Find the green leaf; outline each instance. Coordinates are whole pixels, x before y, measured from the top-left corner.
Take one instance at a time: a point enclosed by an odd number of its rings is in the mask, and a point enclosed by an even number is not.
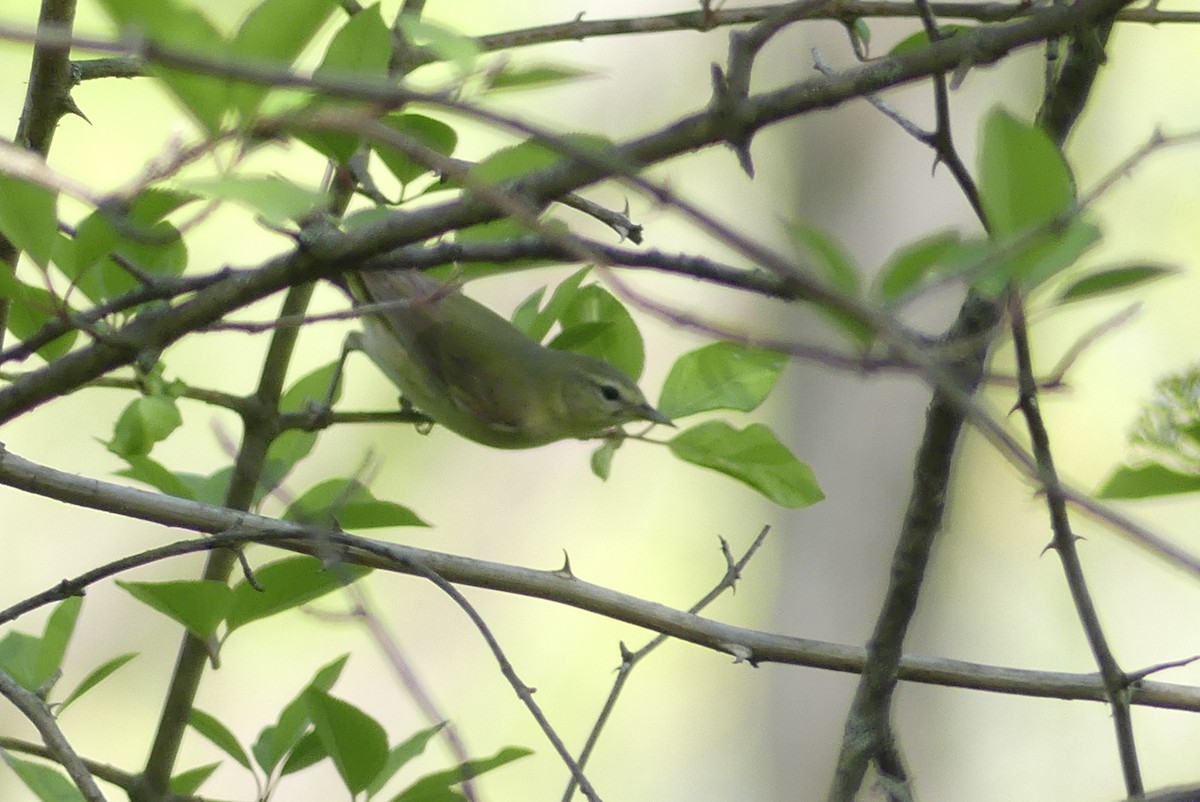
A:
[[[171,779],[169,786],[172,793],[178,796],[185,797],[191,797],[215,771],[222,763],[215,762],[180,772]]]
[[[346,78],[350,77],[386,79],[392,50],[391,35],[381,16],[379,3],[365,8],[351,17],[334,36],[330,43],[320,66],[315,73],[318,77]]]
[[[535,340],[541,342],[566,309],[572,304],[591,268],[585,267],[575,272],[557,286],[548,303],[539,309],[545,291],[544,287],[537,290],[521,303],[514,311],[512,318],[514,325]]]
[[[63,601],[54,609],[47,622],[41,641],[36,670],[40,685],[60,670],[63,658],[74,631],[83,600],[81,596],[74,596]]]
[[[1152,462],[1136,466],[1125,466],[1118,469],[1104,484],[1098,493],[1101,498],[1112,499],[1135,499],[1189,493],[1200,491],[1200,475],[1181,473],[1159,463]]]
[[[315,672],[313,678],[281,712],[275,725],[262,729],[251,750],[260,767],[268,774],[272,773],[283,757],[296,750],[310,721],[304,694],[310,688],[326,691],[330,690],[340,675],[350,655],[343,655]],[[318,760],[325,756],[323,752]]]
[[[356,480],[348,479],[330,479],[319,483],[310,488],[289,506],[283,516],[286,520],[327,523],[334,521],[347,530],[396,526],[429,526],[426,522],[406,507],[395,503],[376,499],[367,488]]]
[[[384,767],[388,756],[387,738],[384,730],[377,721],[353,705],[315,689],[309,689],[304,696],[315,731],[351,794],[355,795],[367,788]]]
[[[1013,247],[1014,240],[994,244],[995,251],[999,256],[971,282],[974,288],[985,295],[996,296],[1013,281],[1019,281],[1025,289],[1032,289],[1072,265],[1100,239],[1100,231],[1095,225],[1080,219],[1074,219],[1062,230],[1050,231],[1031,238],[1020,247]]]
[[[161,189],[149,189],[142,192],[125,208],[101,207],[83,219],[75,230],[69,262],[59,264],[60,268],[89,299],[97,303],[112,299],[141,287],[141,281],[115,260],[118,256],[143,272],[159,275],[180,275],[187,265],[187,248],[178,229],[162,217],[194,199],[195,195]]]
[[[233,588],[227,624],[230,633],[247,624],[299,606],[336,590],[370,573],[370,569],[348,564],[339,564],[327,569],[323,567],[321,560],[306,555],[282,559],[258,568],[255,572],[255,577],[264,590],[257,591],[244,579]]]
[[[288,754],[280,770],[280,776],[284,776],[294,773],[317,763],[329,757],[328,753],[316,731],[310,730],[302,735]]]
[[[45,679],[37,673],[42,645],[40,638],[21,632],[9,632],[0,642],[0,669],[8,673],[19,685],[27,690],[37,692]]]
[[[254,176],[230,175],[221,177],[181,179],[177,182],[179,186],[214,199],[236,203],[249,209],[261,217],[270,225],[277,228],[283,228],[293,221],[299,221],[329,201],[323,192],[305,189],[279,176]]]
[[[72,313],[63,300],[55,297],[47,290],[20,282],[13,274],[10,266],[0,260],[0,298],[7,298],[10,302],[7,327],[19,341],[25,341],[40,331],[43,326],[58,317],[55,310],[62,308],[65,313]],[[36,350],[38,355],[48,362],[60,357],[69,351],[78,333],[75,329]]]
[[[410,44],[432,51],[440,60],[453,62],[461,73],[465,75],[474,71],[475,61],[481,52],[479,44],[471,37],[451,28],[421,19],[416,15],[402,14],[396,20],[396,24]]]
[[[748,485],[781,506],[797,508],[811,505],[823,499],[823,495],[810,468],[799,460],[780,442],[769,428],[761,424],[753,424],[740,431],[721,421],[711,421],[691,428],[681,433],[668,442],[668,447],[679,459],[724,473]]]
[[[891,48],[888,55],[893,57],[905,55],[927,47],[931,43],[928,34],[925,30],[921,30],[902,40]],[[975,26],[971,26],[956,24],[940,24],[939,29],[943,40],[963,32],[974,30]]]
[[[1060,293],[1056,303],[1065,303],[1126,290],[1153,280],[1180,273],[1179,268],[1150,264],[1136,264],[1127,266],[1098,271],[1087,275],[1073,282]]]
[[[446,792],[453,786],[526,756],[533,754],[532,750],[516,747],[506,747],[492,757],[467,761],[452,769],[427,775],[393,798],[391,802],[429,802],[446,798]]]
[[[562,332],[549,343],[549,347],[589,354],[604,360],[620,369],[635,380],[640,377],[644,364],[644,347],[640,332],[624,305],[605,289],[597,285],[588,285],[573,293],[559,317]]]
[[[487,157],[471,169],[471,175],[480,180],[495,183],[499,183],[515,179],[530,173],[546,169],[563,160],[571,159],[570,155],[562,153],[549,145],[530,139],[515,145],[502,148]],[[611,148],[611,142],[602,137],[580,134],[574,134],[563,137],[571,146],[585,151],[600,154]]]
[[[119,26],[134,37],[143,36],[155,43],[192,52],[201,57],[220,62],[229,52],[229,45],[206,16],[194,8],[168,0],[100,0],[102,6]],[[174,68],[159,67],[151,59],[146,69],[164,83],[209,134],[218,132],[226,106],[228,85],[225,80]]]
[[[183,423],[174,399],[164,396],[143,396],[133,400],[122,413],[115,426],[112,439],[106,444],[109,451],[123,457],[135,457],[147,455],[156,443],[165,439]]]
[[[884,301],[890,303],[897,301],[918,286],[941,266],[939,261],[961,243],[960,236],[954,232],[942,232],[922,239],[897,250],[883,267],[875,284],[875,293]]]
[[[851,33],[861,44],[864,51],[865,52],[871,41],[871,31],[865,19],[861,17],[856,17],[848,28]]]
[[[87,675],[84,679],[58,706],[59,715],[69,706],[113,673],[136,657],[137,653],[127,653],[106,661]]]
[[[794,243],[813,258],[815,266],[821,269],[833,286],[849,294],[857,295],[861,287],[860,270],[842,246],[829,232],[815,225],[800,223],[792,223],[787,226],[788,232]]]
[[[799,249],[806,253],[816,267],[826,276],[833,287],[850,297],[858,297],[861,293],[861,271],[847,251],[826,231],[818,226],[800,223],[792,223],[787,226],[788,234]],[[871,330],[862,322],[841,311],[821,306],[819,311],[852,338],[857,344],[868,344],[873,337]]]
[[[21,251],[25,252],[35,263],[44,268],[48,266],[58,233],[57,202],[57,193],[46,188],[11,176],[0,174],[0,233]]]
[[[205,640],[213,636],[219,623],[223,620],[233,601],[233,592],[223,583],[212,580],[172,581],[157,583],[138,583],[117,580],[117,584],[143,603],[184,625],[187,630],[200,639]]]
[[[612,463],[615,453],[621,442],[619,438],[607,438],[591,453],[590,464],[593,474],[605,482],[610,476]]]
[[[1075,186],[1071,172],[1057,145],[1040,127],[1020,120],[1004,109],[995,108],[984,118],[979,169],[979,192],[994,239],[998,241],[1048,223],[1070,212],[1075,204]]]
[[[250,759],[234,734],[221,722],[213,716],[202,711],[197,708],[191,708],[187,724],[246,769],[250,769]]]
[[[329,392],[338,363],[334,361],[313,370],[299,379],[287,389],[281,398],[279,406],[281,412],[299,412],[307,410],[316,402],[324,402]],[[340,398],[341,390],[340,384],[333,394],[332,401],[335,402]]]
[[[383,767],[377,776],[366,790],[368,799],[376,795],[391,778],[409,762],[423,753],[430,740],[446,726],[444,722],[419,731],[392,749],[390,751]]]
[[[228,494],[228,490],[232,475],[232,467],[226,467],[217,470],[208,476],[204,476],[180,472],[176,474],[186,485],[196,501],[217,505],[223,505]]]
[[[283,65],[290,65],[311,41],[337,6],[336,0],[262,0],[248,15],[233,37],[232,50],[235,55],[259,61],[279,62]],[[231,101],[238,109],[244,120],[251,118],[266,94],[270,91],[269,87],[237,82],[231,89]]]
[[[518,90],[544,88],[595,76],[595,71],[580,68],[572,65],[558,64],[545,64],[515,65],[511,63],[504,63],[498,71],[489,74],[489,89],[493,91]]]
[[[758,407],[772,390],[787,361],[785,354],[765,349],[742,346],[731,342],[716,342],[687,353],[677,359],[665,381],[658,406],[659,411],[673,419],[706,411],[721,409],[750,411]]]
[[[406,113],[389,115],[381,121],[402,138],[412,140],[444,156],[450,156],[455,150],[458,138],[454,129],[445,123],[423,115]],[[374,149],[377,156],[403,186],[419,177],[431,173],[433,168],[410,157],[399,149],[385,144],[375,144]]]
[[[179,476],[148,456],[138,455],[123,455],[122,458],[128,463],[129,468],[116,471],[117,475],[143,483],[155,488],[168,495],[193,500],[198,500],[190,486]]]
[[[1,753],[5,761],[23,783],[33,792],[40,802],[85,802],[82,793],[56,768],[15,758],[5,751]]]

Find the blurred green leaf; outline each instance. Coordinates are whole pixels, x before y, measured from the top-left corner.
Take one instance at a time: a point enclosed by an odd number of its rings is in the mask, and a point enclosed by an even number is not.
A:
[[[724,473],[746,484],[781,506],[796,508],[808,506],[822,500],[824,496],[810,468],[799,460],[780,442],[769,428],[761,424],[753,424],[740,431],[721,421],[710,421],[686,430],[668,442],[668,447],[679,459]]]
[[[317,733],[312,729],[301,735],[287,756],[280,770],[280,775],[284,776],[294,773],[317,763],[329,757],[328,752]]]
[[[61,715],[66,708],[123,666],[136,657],[137,653],[127,653],[111,659],[103,663],[87,675],[79,684],[57,707],[57,714]]]
[[[409,762],[423,753],[429,741],[446,726],[444,722],[419,731],[389,751],[387,759],[382,769],[366,790],[368,799],[376,795],[391,778]]]
[[[1126,290],[1154,280],[1180,273],[1179,268],[1150,264],[1137,264],[1093,272],[1071,283],[1058,295],[1057,303],[1065,303]]]
[[[288,557],[262,566],[255,571],[255,578],[264,590],[258,591],[245,580],[238,582],[232,592],[227,624],[230,633],[247,624],[305,604],[342,587],[370,573],[370,569],[343,563],[325,569],[320,559],[307,556]]]
[[[135,37],[142,36],[155,43],[190,52],[200,57],[219,62],[229,55],[229,45],[206,16],[195,8],[170,0],[100,0],[101,4],[119,27]],[[228,83],[223,79],[174,68],[163,67],[150,60],[146,67],[149,72],[163,82],[208,133],[215,134],[220,127],[228,99]]]
[[[731,342],[716,342],[687,353],[677,359],[665,381],[658,406],[659,411],[673,419],[706,411],[722,409],[750,411],[758,407],[772,390],[787,361],[785,354],[765,349],[742,346]]]
[[[349,655],[343,655],[317,671],[312,679],[281,711],[276,723],[262,730],[252,747],[252,752],[259,766],[268,774],[272,773],[279,762],[290,753],[294,754],[310,722],[309,712],[303,696],[310,687],[325,691],[330,690],[339,677],[348,659]],[[317,760],[324,758],[323,749]]]
[[[527,140],[518,144],[501,148],[484,159],[471,169],[471,175],[480,180],[495,183],[505,182],[549,167],[561,161],[573,158],[567,153],[562,153],[549,145],[533,140]],[[584,134],[571,134],[563,138],[571,147],[600,156],[613,145],[610,141],[602,137]]]
[[[187,265],[188,252],[179,230],[163,217],[196,198],[194,194],[162,189],[149,189],[142,192],[124,208],[102,207],[84,218],[75,229],[70,249],[70,259],[59,266],[85,296],[98,304],[142,287],[142,281],[116,260],[124,260],[142,272],[157,275],[180,275]]]
[[[44,325],[58,317],[56,310],[62,308],[64,313],[74,313],[63,300],[54,297],[47,290],[20,282],[12,273],[10,266],[0,262],[0,298],[7,298],[10,302],[6,327],[18,340],[23,342],[39,332]],[[69,351],[78,333],[75,329],[37,349],[37,354],[48,362],[60,357]]]
[[[3,759],[29,790],[33,792],[40,802],[86,802],[80,791],[56,768],[15,758],[6,751],[2,751]]]
[[[233,593],[224,583],[210,580],[172,581],[157,583],[126,582],[118,580],[117,584],[140,601],[182,625],[199,639],[206,640],[213,636],[217,627],[225,617],[233,600]]]
[[[1136,466],[1124,466],[1115,471],[1099,490],[1099,497],[1107,499],[1135,499],[1200,492],[1200,475],[1179,472],[1162,464],[1152,462]]]
[[[572,304],[584,280],[590,272],[590,266],[577,271],[559,284],[545,306],[541,308],[541,303],[546,287],[540,288],[523,301],[514,311],[512,321],[517,327],[539,343],[543,340],[568,306]]]
[[[0,174],[0,233],[19,250],[24,252],[40,267],[45,268],[49,263],[58,233],[57,193],[46,188],[8,175]]]
[[[168,495],[186,499],[197,500],[192,488],[176,474],[148,456],[140,455],[125,455],[121,457],[128,463],[129,468],[116,471],[117,475],[143,483],[155,488]]]
[[[191,708],[187,724],[246,769],[250,769],[250,759],[236,737],[223,723],[213,716],[197,708]]]
[[[1075,203],[1075,184],[1069,168],[1058,147],[1040,127],[1020,120],[1003,108],[995,108],[984,117],[979,169],[979,192],[994,238],[998,241],[1046,224],[1071,211]]]
[[[618,438],[608,438],[591,453],[590,464],[593,474],[605,482],[610,476],[612,463],[615,453],[621,442]]]
[[[562,331],[549,343],[549,347],[583,353],[602,359],[620,369],[636,381],[641,375],[645,359],[642,337],[635,323],[623,304],[604,288],[593,284],[581,288],[572,295],[559,316]]]
[[[972,286],[984,295],[997,296],[1013,281],[1017,281],[1027,290],[1034,288],[1073,264],[1100,239],[1100,231],[1096,226],[1084,220],[1074,218],[1063,230],[1051,231],[1032,237],[1018,237],[1013,240],[997,243],[994,247],[995,258],[972,280]]]
[[[124,410],[116,423],[112,439],[106,444],[109,451],[121,457],[143,457],[149,453],[155,444],[165,439],[183,423],[174,399],[164,396],[142,396],[133,400]]]
[[[234,55],[256,61],[279,62],[281,66],[290,66],[319,31],[338,5],[337,0],[261,0],[244,19],[233,38],[231,48]],[[271,89],[267,86],[240,82],[233,85],[230,92],[231,101],[246,122],[252,118],[263,98]]]
[[[457,144],[457,133],[452,127],[441,121],[419,114],[406,113],[388,115],[381,121],[403,138],[413,140],[443,156],[452,156]],[[373,147],[376,154],[401,184],[407,184],[416,178],[433,172],[433,168],[410,157],[399,149],[387,145],[377,144]]]
[[[170,781],[170,793],[183,797],[192,796],[215,771],[221,765],[219,761],[179,772]]]
[[[511,63],[504,63],[500,69],[489,76],[489,89],[494,91],[536,89],[544,88],[574,81],[595,75],[594,71],[565,64],[543,64],[515,65]]]
[[[270,225],[277,228],[285,228],[289,223],[305,219],[311,212],[329,202],[324,192],[306,189],[279,176],[259,176],[230,175],[210,178],[179,179],[178,186],[214,199],[236,203],[249,209],[261,217]]]
[[[426,522],[406,507],[395,503],[376,499],[367,488],[356,480],[348,479],[330,479],[318,483],[304,492],[301,497],[290,504],[283,517],[287,520],[323,524],[334,522],[347,530],[398,526],[429,526]]]
[[[396,23],[410,44],[432,51],[440,60],[452,62],[462,74],[469,74],[474,70],[475,62],[481,51],[475,39],[449,27],[430,22],[412,14],[402,14],[396,19]]]
[[[376,720],[351,704],[311,687],[304,696],[315,731],[351,794],[355,795],[367,788],[384,767],[388,756],[386,733]]]
[[[349,18],[333,37],[315,74],[320,77],[344,78],[348,76],[367,78],[386,79],[392,50],[392,37],[382,17],[378,3],[363,9]]]
[[[446,793],[450,788],[470,779],[526,756],[533,754],[532,750],[516,747],[506,747],[492,757],[467,761],[454,768],[425,776],[392,799],[392,802],[431,802],[447,798]]]
[[[931,43],[928,34],[925,30],[921,30],[902,40],[891,48],[888,55],[893,57],[900,56],[923,49]],[[939,24],[939,30],[943,40],[963,32],[974,30],[975,26],[971,26],[956,24]]]
[[[937,271],[941,258],[953,250],[960,242],[960,236],[954,232],[942,232],[927,237],[898,249],[882,268],[875,285],[875,292],[884,302],[893,303],[916,288],[929,276]]]
[[[40,685],[60,670],[67,647],[73,635],[83,601],[82,596],[73,596],[58,604],[48,619],[41,641],[36,669]]]
[[[27,633],[13,631],[6,634],[0,641],[0,669],[9,674],[21,687],[34,692],[38,691],[45,678],[41,676],[38,669],[42,646],[41,639]]]
[[[787,231],[796,247],[805,253],[813,263],[828,279],[832,287],[851,297],[860,297],[862,282],[860,269],[849,254],[829,232],[815,225],[800,223],[787,224]],[[862,322],[839,310],[819,305],[818,310],[858,344],[864,345],[870,342],[873,337],[871,330]]]

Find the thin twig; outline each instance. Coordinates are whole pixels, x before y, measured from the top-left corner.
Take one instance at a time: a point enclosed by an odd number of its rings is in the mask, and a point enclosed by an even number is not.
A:
[[[45,702],[34,693],[20,686],[6,671],[0,670],[0,694],[9,700],[31,722],[41,735],[46,746],[54,756],[55,761],[62,765],[84,798],[89,802],[107,802],[88,769],[65,737]]]
[[[1076,612],[1105,684],[1110,703],[1127,794],[1134,797],[1144,792],[1128,700],[1129,680],[1121,669],[1108,643],[1086,581],[1076,547],[1076,537],[1071,529],[1065,496],[1054,464],[1049,437],[1037,400],[1037,389],[1033,376],[1032,359],[1022,302],[1015,288],[1010,293],[1009,309],[1020,383],[1018,406],[1026,421],[1049,513],[1053,536],[1052,547],[1060,558]]]
[[[599,739],[634,668],[647,656],[668,640],[668,636],[661,634],[653,638],[636,651],[629,651],[621,644],[622,661],[617,671],[617,676],[578,757],[578,762],[581,769],[585,767]],[[745,567],[763,544],[771,528],[765,525],[741,557],[735,561],[724,538],[720,540],[721,550],[726,562],[726,570],[719,582],[698,601],[688,609],[688,613],[695,615],[721,596],[727,590],[734,589]],[[577,785],[573,777],[569,782],[563,796],[563,802],[570,802]]]
[[[477,629],[494,656],[502,673],[570,772],[581,791],[591,802],[600,802],[600,798],[583,772],[582,768],[574,758],[533,697],[534,689],[526,685],[520,678],[497,640],[480,614],[458,589],[429,565],[419,560],[408,563],[414,573],[427,579],[446,594],[461,608]]]

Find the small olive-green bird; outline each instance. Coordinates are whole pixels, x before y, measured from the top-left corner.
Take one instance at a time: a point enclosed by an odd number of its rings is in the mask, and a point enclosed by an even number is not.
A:
[[[472,441],[498,448],[531,448],[567,438],[587,439],[613,433],[626,422],[643,421],[672,425],[670,419],[653,408],[632,379],[605,361],[583,354],[544,347],[501,316],[450,286],[413,270],[391,270],[346,275],[357,304],[386,304],[386,308],[363,314],[364,333],[358,344],[400,390],[404,399],[438,423]]]

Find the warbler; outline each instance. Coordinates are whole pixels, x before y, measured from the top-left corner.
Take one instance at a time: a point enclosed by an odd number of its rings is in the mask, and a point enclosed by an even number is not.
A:
[[[355,303],[386,305],[363,314],[363,334],[357,343],[401,391],[403,399],[444,427],[480,444],[507,449],[531,448],[568,438],[584,439],[614,434],[623,424],[638,421],[672,425],[671,420],[651,406],[633,379],[612,365],[593,356],[544,347],[500,315],[451,286],[414,270],[389,270],[347,274],[348,285]]]

